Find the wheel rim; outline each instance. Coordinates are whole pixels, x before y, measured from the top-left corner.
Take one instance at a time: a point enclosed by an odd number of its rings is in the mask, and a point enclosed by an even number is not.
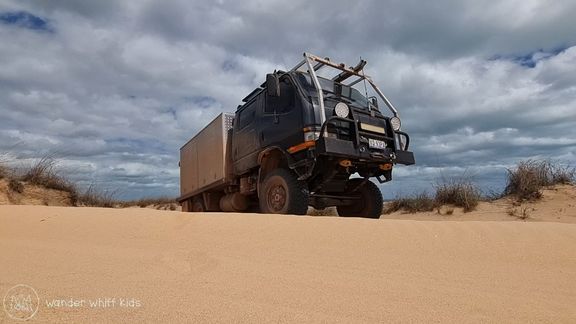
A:
[[[272,186],[268,194],[267,201],[268,199],[268,206],[275,212],[279,212],[283,210],[286,204],[286,189],[280,184]]]

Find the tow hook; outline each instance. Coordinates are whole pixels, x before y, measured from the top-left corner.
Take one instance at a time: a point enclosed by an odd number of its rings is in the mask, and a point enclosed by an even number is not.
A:
[[[346,159],[343,159],[339,161],[339,165],[343,167],[347,167],[345,168],[352,166],[352,162],[350,160]]]
[[[384,163],[386,164],[381,164],[380,163],[379,168],[384,171],[388,171],[392,169],[393,166],[392,163]]]

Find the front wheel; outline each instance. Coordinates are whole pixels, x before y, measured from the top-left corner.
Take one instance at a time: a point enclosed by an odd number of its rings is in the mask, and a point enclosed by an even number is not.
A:
[[[362,185],[363,179],[350,179],[348,182],[346,195],[358,198],[358,199],[352,201],[350,205],[337,206],[337,210],[340,217],[362,217],[378,219],[382,213],[383,201],[381,192],[373,182],[367,181]]]
[[[259,195],[259,202],[261,213],[280,214],[290,214],[303,215],[307,213],[308,205],[308,200],[302,185],[291,171],[284,169],[276,169],[269,173],[266,177],[261,186],[261,191]]]

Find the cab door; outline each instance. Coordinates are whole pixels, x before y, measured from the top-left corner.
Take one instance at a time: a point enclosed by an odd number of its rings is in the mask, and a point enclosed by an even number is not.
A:
[[[278,146],[285,149],[303,142],[303,131],[302,110],[300,101],[297,97],[298,93],[291,79],[286,75],[280,78],[280,97],[271,96],[264,92],[263,97],[265,97],[261,118],[261,128],[260,137],[262,147],[274,146]]]
[[[233,144],[232,153],[234,164],[234,170],[236,174],[241,174],[257,166],[257,159],[260,148],[260,138],[258,130],[259,126],[258,119],[258,112],[261,108],[264,94],[260,94],[251,101],[245,104],[237,114],[234,123]]]

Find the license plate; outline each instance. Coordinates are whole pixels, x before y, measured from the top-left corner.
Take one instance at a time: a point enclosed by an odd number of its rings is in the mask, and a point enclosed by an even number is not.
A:
[[[385,149],[386,145],[384,141],[380,140],[373,139],[369,138],[368,140],[369,142],[369,146],[370,148],[381,149]]]

